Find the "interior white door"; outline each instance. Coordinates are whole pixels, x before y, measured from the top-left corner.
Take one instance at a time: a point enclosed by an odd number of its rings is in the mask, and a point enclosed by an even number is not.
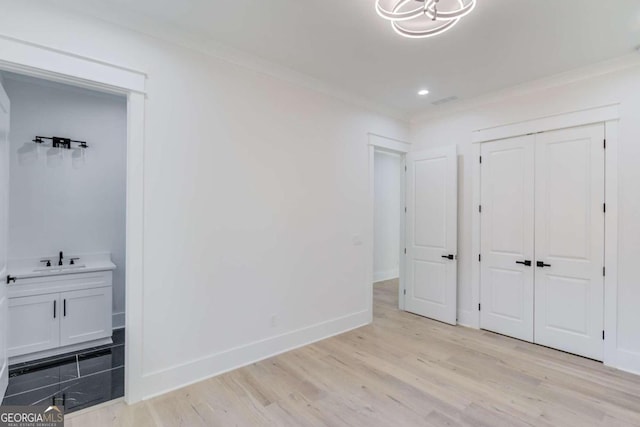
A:
[[[7,286],[6,282],[7,272],[7,251],[8,229],[8,202],[9,180],[9,129],[10,107],[9,98],[0,83],[0,402],[3,400],[8,383],[8,355],[7,357],[8,311]]]
[[[603,274],[604,252],[604,124],[599,124],[539,134],[536,141],[536,192],[535,258],[537,262],[535,277],[535,342],[544,345],[599,360],[603,358],[603,325],[604,281]]]
[[[480,316],[482,328],[524,340],[533,341],[534,291],[534,267],[532,266],[534,257],[534,136],[525,136],[482,144],[481,185],[481,271]]]
[[[425,151],[407,153],[406,214],[406,283],[405,310],[451,324],[456,324],[457,300],[457,151],[455,146]]]

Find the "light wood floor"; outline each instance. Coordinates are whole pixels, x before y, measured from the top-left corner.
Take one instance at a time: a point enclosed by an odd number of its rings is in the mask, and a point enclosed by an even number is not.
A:
[[[375,285],[373,324],[202,382],[133,406],[118,403],[87,413],[69,416],[66,426],[241,426],[264,425],[291,426],[321,425],[338,426],[532,426],[640,425],[640,377],[607,368],[596,362],[491,333],[447,325],[397,310],[397,283],[389,280]]]

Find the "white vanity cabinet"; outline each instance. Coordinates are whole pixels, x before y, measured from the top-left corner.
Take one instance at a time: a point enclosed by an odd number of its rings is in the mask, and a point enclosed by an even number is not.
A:
[[[87,347],[110,343],[112,332],[112,271],[98,271],[89,273],[79,273],[41,277],[21,278],[9,286],[8,299],[8,353],[12,363],[20,362],[78,350]]]

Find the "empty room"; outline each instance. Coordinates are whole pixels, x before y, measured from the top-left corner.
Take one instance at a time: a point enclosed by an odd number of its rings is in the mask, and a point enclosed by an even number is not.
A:
[[[640,96],[640,3],[636,0],[162,0],[0,0],[0,426],[582,426],[640,426]]]

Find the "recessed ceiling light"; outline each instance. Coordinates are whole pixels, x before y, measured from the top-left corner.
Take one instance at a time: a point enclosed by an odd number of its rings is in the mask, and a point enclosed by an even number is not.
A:
[[[429,90],[425,89],[423,89],[418,91],[418,95],[423,96],[425,96],[429,94]]]

